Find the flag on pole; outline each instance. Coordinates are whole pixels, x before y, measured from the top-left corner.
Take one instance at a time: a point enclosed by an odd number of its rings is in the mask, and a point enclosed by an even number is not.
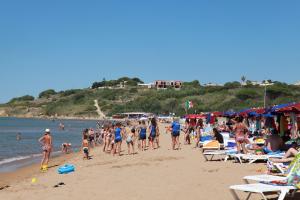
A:
[[[191,101],[186,101],[185,106],[186,110],[187,109],[193,108],[193,102]]]

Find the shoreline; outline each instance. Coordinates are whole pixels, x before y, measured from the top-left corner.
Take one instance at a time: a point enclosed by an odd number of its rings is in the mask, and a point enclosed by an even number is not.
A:
[[[13,185],[20,181],[27,179],[33,178],[33,176],[43,174],[45,173],[40,171],[40,163],[38,162],[34,162],[34,163],[24,166],[12,171],[8,172],[0,172],[0,178],[1,176],[0,183],[0,188]],[[73,153],[65,154],[61,154],[51,157],[51,159],[49,163],[49,169],[54,168],[60,165],[64,164],[64,162],[68,162],[70,159],[75,157],[79,155],[79,153],[71,152]]]
[[[51,120],[84,120],[91,121],[108,120],[113,120],[109,118],[105,119],[100,119],[96,117],[95,118],[91,117],[87,118],[89,117],[66,117],[62,116],[58,117],[48,117],[50,116],[45,117],[31,116],[32,117],[20,116],[0,116],[0,120],[2,118],[8,118],[25,119],[34,119]]]

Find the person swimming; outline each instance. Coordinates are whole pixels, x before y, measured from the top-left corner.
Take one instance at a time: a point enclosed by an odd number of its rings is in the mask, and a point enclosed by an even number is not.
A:
[[[17,133],[16,140],[19,141],[21,140],[21,133]]]

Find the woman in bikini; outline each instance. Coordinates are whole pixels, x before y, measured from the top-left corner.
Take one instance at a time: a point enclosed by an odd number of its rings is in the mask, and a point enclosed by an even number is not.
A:
[[[52,138],[50,134],[50,129],[46,129],[44,135],[45,136],[43,136],[38,140],[41,145],[42,145],[43,157],[41,163],[41,169],[45,168],[42,166],[46,166],[46,168],[47,168],[49,161],[50,156],[52,149]]]
[[[234,125],[233,129],[235,133],[235,138],[237,146],[237,149],[240,154],[241,150],[242,150],[245,155],[248,152],[245,146],[247,142],[247,136],[246,134],[247,130],[248,130],[246,126],[243,122],[243,118],[238,116],[236,124]]]

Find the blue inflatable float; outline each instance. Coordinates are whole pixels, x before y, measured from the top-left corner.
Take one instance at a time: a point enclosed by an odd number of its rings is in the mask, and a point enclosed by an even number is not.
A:
[[[75,170],[75,169],[74,165],[68,164],[67,164],[63,166],[58,168],[58,173],[61,174],[67,174],[71,172],[74,172]]]

